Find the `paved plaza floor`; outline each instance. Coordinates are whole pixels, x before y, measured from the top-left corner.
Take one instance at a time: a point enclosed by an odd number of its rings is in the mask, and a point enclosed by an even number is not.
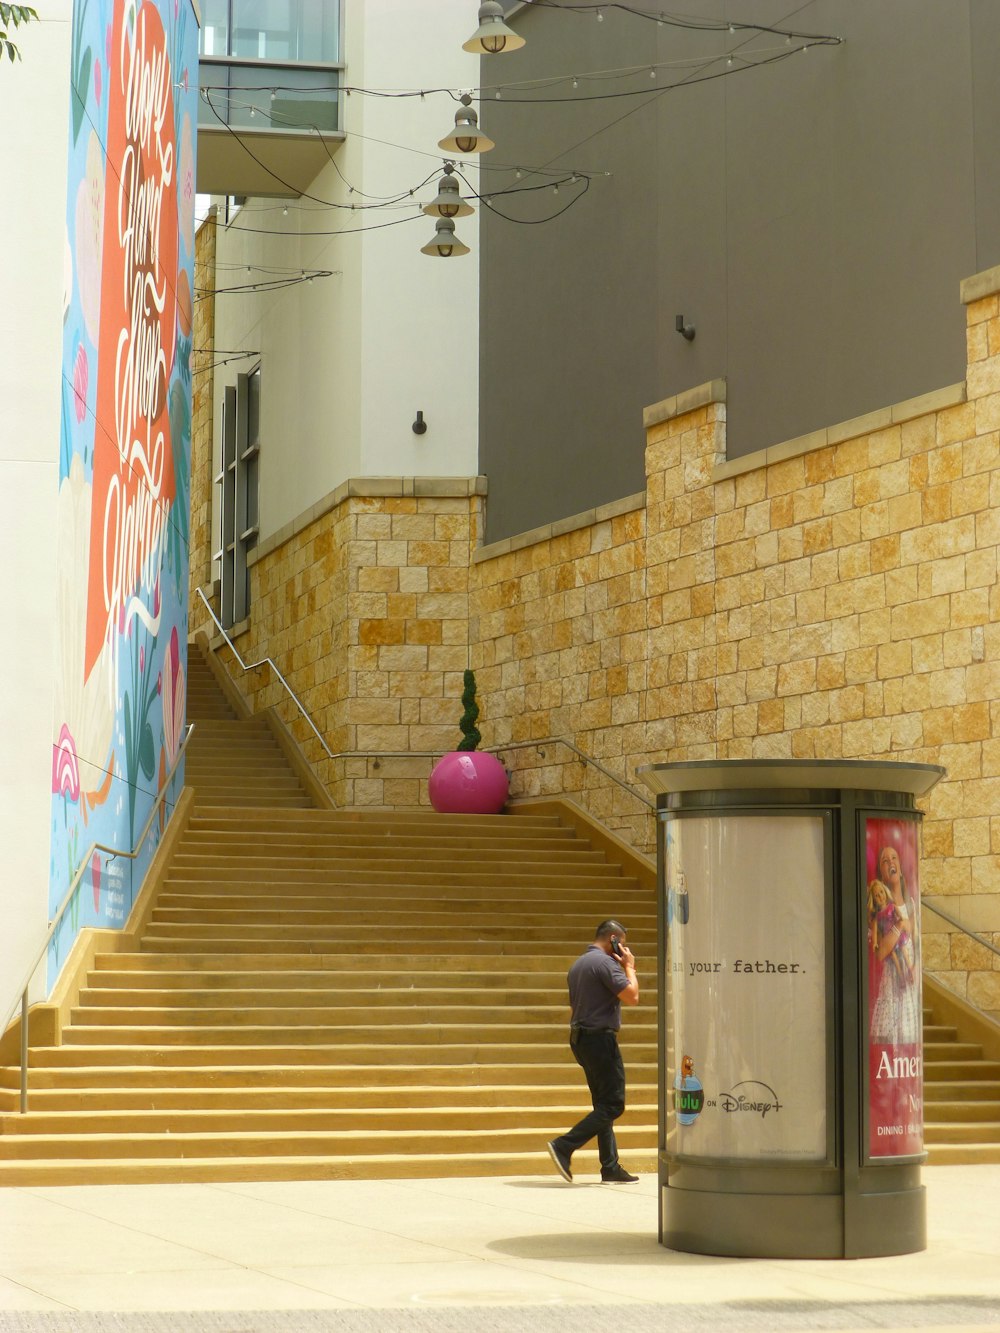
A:
[[[175,1330],[221,1333],[520,1333],[650,1333],[654,1330],[983,1329],[1000,1327],[1000,1166],[927,1168],[929,1244],[925,1253],[893,1258],[841,1261],[727,1259],[670,1252],[657,1244],[656,1181],[649,1175],[635,1185],[603,1186],[584,1175],[572,1187],[555,1177],[531,1178],[0,1189],[0,1333],[164,1333]]]

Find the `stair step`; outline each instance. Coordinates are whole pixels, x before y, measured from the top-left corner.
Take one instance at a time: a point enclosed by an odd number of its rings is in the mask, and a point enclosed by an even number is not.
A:
[[[977,1043],[960,1042],[956,1040],[942,1043],[938,1042],[927,1041],[925,1036],[924,1053],[924,1065],[941,1061],[970,1060],[979,1060],[982,1056],[982,1046]]]
[[[152,1007],[142,1012],[140,1023],[135,1007],[81,1006],[71,1009],[72,1028],[83,1033],[113,1025],[142,1035],[149,1028],[222,1028],[229,1026],[296,1031],[303,1027],[325,1030],[344,1028],[353,1031],[392,1028],[388,1035],[407,1033],[410,1028],[431,1029],[435,1041],[438,1033],[454,1033],[456,1029],[485,1033],[515,1029],[524,1025],[555,1030],[564,1038],[567,1032],[565,1000],[544,1004],[526,1002],[514,1005],[458,1005],[443,1010],[418,995],[408,1004],[381,1005],[365,1014],[367,1019],[377,1018],[379,1026],[358,1027],[359,1005],[328,1006],[324,1005],[264,1006],[257,999],[244,1008],[233,1005],[219,1007],[217,996],[214,1005],[163,1007]],[[655,1027],[655,1013],[644,1020],[633,1018],[629,1026],[630,1033]],[[451,1014],[461,1015],[461,1023],[451,1022]]]
[[[432,1022],[422,1015],[417,1021],[400,1021],[390,1026],[346,1022],[340,1025],[329,1024],[319,1027],[309,1022],[268,1025],[235,1022],[235,1015],[226,1023],[193,1023],[191,1013],[181,1010],[177,1024],[111,1025],[74,1023],[65,1033],[63,1051],[69,1047],[130,1047],[136,1052],[149,1048],[188,1047],[203,1041],[212,1046],[274,1047],[279,1046],[339,1048],[364,1043],[375,1054],[378,1047],[389,1046],[397,1053],[403,1045],[414,1047],[414,1055],[423,1048],[450,1048],[478,1042],[487,1043],[491,1049],[515,1049],[522,1046],[526,1027],[532,1027],[532,1057],[546,1053],[551,1057],[566,1047],[567,1035],[566,1017],[556,1018],[555,1006],[544,1019],[489,1024]],[[636,1031],[635,1037],[655,1043],[655,1023]]]
[[[244,950],[196,953],[185,949],[173,952],[160,949],[141,953],[98,954],[95,959],[95,969],[154,974],[160,972],[182,970],[189,973],[253,974],[264,971],[287,974],[291,971],[313,973],[322,972],[332,976],[362,972],[372,975],[372,959],[356,951],[309,954],[300,952]],[[439,959],[431,952],[394,951],[379,962],[378,976],[415,974],[437,966],[436,979],[443,984],[491,974],[502,974],[516,978],[527,973],[551,973],[554,966],[559,968],[558,975],[565,981],[565,962],[554,954],[546,952],[533,955],[515,949],[508,953],[480,953],[464,958],[449,954],[447,971],[441,971]],[[640,960],[639,968],[652,967],[652,960]]]
[[[949,1081],[943,1080],[925,1084],[924,1093],[924,1107],[953,1099],[964,1102],[994,1099],[1000,1101],[1000,1080],[991,1080],[986,1078],[981,1080]]]
[[[933,1122],[925,1124],[924,1141],[927,1146],[941,1143],[956,1144],[974,1143],[979,1144],[995,1144],[1000,1148],[1000,1118],[992,1121],[972,1121],[958,1120],[946,1122]]]
[[[553,1124],[569,1124],[580,1117],[581,1105],[570,1101],[564,1095],[561,1102],[471,1106],[455,1106],[437,1103],[420,1107],[399,1105],[369,1107],[345,1106],[337,1108],[242,1108],[237,1123],[239,1135],[352,1134],[395,1132],[442,1134],[531,1131],[537,1134],[552,1130]],[[234,1121],[231,1108],[168,1110],[32,1110],[11,1118],[4,1131],[14,1137],[138,1136],[142,1138],[158,1135],[216,1135],[233,1133]],[[616,1135],[625,1129],[646,1130],[656,1123],[656,1101],[647,1103],[632,1101],[624,1116],[616,1124]]]
[[[28,1049],[30,1069],[117,1065],[133,1067],[211,1065],[269,1065],[277,1060],[283,1065],[305,1065],[346,1064],[360,1069],[402,1061],[418,1065],[422,1056],[426,1067],[453,1064],[478,1064],[482,1069],[510,1065],[552,1064],[558,1058],[567,1059],[565,1038],[547,1043],[429,1043],[423,1046],[340,1042],[332,1044],[237,1044],[213,1045],[199,1041],[198,1045],[168,1044],[145,1046],[69,1042],[61,1047]],[[651,1065],[656,1059],[655,1043],[623,1043],[623,1051],[631,1058]]]
[[[929,1145],[927,1151],[927,1165],[933,1166],[944,1165],[969,1165],[1000,1164],[1000,1144],[982,1143],[984,1144],[937,1144]]]
[[[0,1161],[43,1159],[70,1156],[76,1158],[167,1157],[174,1155],[180,1158],[277,1157],[372,1154],[409,1151],[425,1154],[445,1154],[455,1147],[452,1130],[372,1130],[256,1132],[230,1128],[219,1132],[146,1134],[132,1131],[125,1140],[120,1134],[95,1134],[52,1137],[43,1135],[13,1134],[0,1136]],[[462,1147],[473,1156],[475,1145],[480,1144],[484,1152],[529,1152],[546,1133],[546,1127],[523,1129],[466,1130]],[[623,1125],[615,1130],[620,1146],[656,1150],[656,1130],[652,1127]]]
[[[152,916],[157,920],[231,920],[264,921],[302,915],[304,919],[351,923],[365,920],[373,925],[423,921],[429,925],[456,929],[496,923],[495,900],[490,912],[490,895],[456,896],[444,902],[415,899],[409,895],[367,893],[363,909],[345,895],[316,892],[312,894],[252,895],[177,892],[172,888],[161,892]],[[593,904],[568,904],[543,911],[530,899],[522,899],[517,914],[519,928],[532,928],[557,922],[585,933],[592,924]],[[629,911],[630,936],[642,929],[655,931],[655,918]]]
[[[501,1085],[496,1083],[486,1086],[451,1084],[422,1085],[280,1086],[163,1086],[75,1088],[71,1086],[39,1087],[32,1082],[29,1093],[29,1115],[69,1112],[91,1114],[146,1112],[199,1112],[229,1114],[234,1111],[335,1111],[370,1112],[424,1110],[438,1114],[443,1106],[458,1110],[505,1110],[510,1107],[560,1108],[552,1113],[552,1120],[578,1118],[581,1110],[579,1074],[562,1084]],[[640,1084],[630,1077],[628,1114],[639,1115],[638,1107],[656,1107],[656,1084]],[[0,1099],[7,1097],[6,1109],[16,1110],[18,1099],[12,1090],[0,1089]],[[14,1133],[25,1117],[18,1115],[5,1131]]]
[[[580,1070],[562,1054],[557,1062],[533,1064],[529,1066],[497,1064],[484,1071],[466,1064],[414,1064],[401,1056],[396,1064],[294,1064],[269,1052],[271,1059],[267,1064],[166,1064],[103,1064],[90,1062],[44,1066],[33,1062],[29,1071],[29,1099],[38,1091],[100,1088],[138,1090],[242,1089],[247,1090],[274,1089],[380,1087],[391,1088],[434,1087],[504,1088],[528,1085],[581,1088]],[[628,1066],[629,1080],[637,1087],[655,1082],[656,1062],[639,1060],[631,1053]],[[1,1084],[11,1090],[19,1088],[18,1069],[0,1069]]]
[[[158,939],[168,935],[189,940],[298,941],[385,953],[393,943],[402,945],[424,941],[438,953],[453,953],[496,942],[512,943],[514,948],[546,947],[557,950],[566,936],[559,926],[535,924],[529,927],[525,938],[510,942],[510,924],[471,924],[464,926],[402,921],[382,925],[368,920],[363,908],[353,917],[356,929],[351,930],[351,914],[304,910],[289,914],[280,911],[249,913],[243,919],[238,912],[204,910],[190,917],[158,908],[147,930],[146,939]],[[637,954],[640,947],[655,948],[655,929],[636,929],[630,936]],[[976,1058],[973,1049],[954,1051],[954,1058]]]
[[[924,1075],[925,1085],[934,1083],[938,1080],[980,1080],[997,1082],[1000,1078],[1000,1061],[975,1060],[963,1061],[940,1060],[934,1062],[924,1061]]]
[[[518,971],[445,971],[397,969],[393,967],[380,967],[377,978],[366,977],[354,985],[344,969],[294,969],[286,971],[235,968],[231,971],[210,972],[192,969],[169,971],[152,966],[161,960],[156,956],[136,955],[141,968],[96,969],[88,975],[87,986],[94,991],[127,992],[149,989],[184,995],[190,992],[211,994],[232,989],[240,993],[272,994],[288,991],[306,996],[343,992],[358,995],[361,1005],[369,1004],[372,995],[394,996],[422,987],[447,993],[453,990],[465,990],[485,996],[496,996],[498,991],[515,993],[518,986],[526,984]],[[540,990],[563,986],[565,973],[534,970],[529,993],[537,997]],[[652,983],[644,982],[644,996],[649,995]]]
[[[563,1022],[567,1016],[561,976],[551,988],[525,988],[473,986],[434,987],[434,976],[428,976],[426,985],[401,984],[359,988],[337,988],[327,985],[308,988],[298,985],[282,989],[227,986],[182,988],[185,978],[178,978],[170,989],[117,986],[87,986],[80,991],[80,1012],[92,1013],[106,1009],[138,1019],[137,1010],[182,1012],[192,1008],[203,1011],[226,1004],[226,1014],[250,1007],[260,1012],[283,1012],[288,1008],[314,1009],[327,1012],[340,1008],[374,1014],[388,1021],[388,1013],[413,1012],[414,1005],[433,1012],[459,1007],[465,1014],[511,1014],[551,997]],[[650,987],[643,986],[644,1009],[653,1012]],[[635,1024],[635,1016],[630,1016],[630,1028]]]
[[[338,953],[338,940],[332,936],[328,938],[303,937],[272,941],[252,935],[227,939],[208,935],[202,938],[186,937],[178,932],[166,933],[151,929],[143,938],[143,948],[150,953],[161,952],[176,955],[183,953],[193,960],[198,954],[215,955],[256,952],[264,954],[271,953],[287,958],[290,954],[304,957],[312,954],[318,959],[328,960]],[[445,953],[450,966],[456,957],[468,960],[491,957],[508,959],[519,958],[527,964],[531,958],[550,959],[554,951],[551,943],[544,941],[516,941],[502,939],[463,942],[461,949],[430,950],[430,954]],[[384,955],[388,942],[361,937],[348,942],[340,938],[339,947],[341,952],[348,947],[356,959],[362,955]],[[426,951],[416,960],[424,963],[429,955]],[[402,954],[394,958],[398,964]],[[948,1077],[963,1075],[948,1073]]]
[[[473,855],[497,850],[497,839],[459,832],[446,840],[429,830],[410,833],[386,832],[381,838],[349,826],[342,829],[300,831],[291,845],[287,832],[260,829],[237,831],[188,830],[182,847],[193,854],[208,850],[249,852],[256,849],[325,855],[327,851],[342,849],[356,850],[366,855],[380,856],[384,848],[399,854],[423,850],[438,852],[446,844],[449,857],[463,852]],[[579,857],[597,857],[606,861],[603,853],[593,850],[585,840],[565,837],[540,837],[518,834],[507,836],[503,841],[504,857],[515,859],[535,859],[562,856],[573,862]]]
[[[483,1176],[552,1176],[553,1168],[547,1151],[499,1153],[486,1148],[482,1153],[381,1153],[364,1156],[331,1155],[257,1158],[108,1158],[103,1160],[71,1159],[58,1161],[8,1162],[0,1163],[0,1185],[30,1186],[117,1183],[206,1183],[314,1180],[455,1178]],[[639,1174],[656,1172],[656,1148],[631,1149],[627,1165]],[[596,1180],[599,1176],[597,1154],[584,1151],[573,1161],[576,1175],[586,1177],[589,1166]]]

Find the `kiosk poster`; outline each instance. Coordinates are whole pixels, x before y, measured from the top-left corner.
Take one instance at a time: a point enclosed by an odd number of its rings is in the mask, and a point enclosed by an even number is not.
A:
[[[714,1159],[819,1161],[827,1157],[827,1086],[825,845],[822,815],[667,817],[665,828],[668,937],[668,1149],[678,1155]]]
[[[865,852],[864,917],[867,947],[868,1006],[868,1070],[869,1156],[877,1157],[914,1155],[923,1152],[922,1040],[922,994],[918,928],[919,904],[917,825],[915,820],[870,818],[865,820]]]

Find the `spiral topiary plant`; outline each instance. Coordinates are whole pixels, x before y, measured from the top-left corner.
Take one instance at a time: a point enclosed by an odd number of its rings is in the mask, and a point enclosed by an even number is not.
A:
[[[470,669],[465,669],[463,676],[463,692],[461,698],[464,709],[459,725],[464,737],[457,747],[458,751],[475,751],[481,740],[481,734],[475,724],[480,711],[475,699],[476,691],[475,673]]]

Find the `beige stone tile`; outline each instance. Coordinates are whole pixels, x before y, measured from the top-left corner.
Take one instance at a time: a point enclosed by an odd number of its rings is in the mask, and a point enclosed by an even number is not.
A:
[[[345,1308],[350,1302],[298,1282],[235,1266],[227,1266],[214,1270],[194,1270],[182,1268],[173,1271],[149,1272],[26,1273],[19,1279],[28,1284],[35,1284],[40,1295],[76,1309],[90,1311],[280,1310]]]
[[[34,1289],[29,1280],[26,1284],[0,1277],[0,1312],[9,1311],[31,1311],[66,1312],[68,1305],[44,1295]]]
[[[589,1282],[580,1282],[543,1272],[530,1272],[513,1263],[456,1260],[435,1265],[366,1265],[271,1269],[274,1278],[304,1286],[341,1303],[370,1308],[399,1308],[430,1309],[457,1306],[525,1306],[609,1303],[630,1303],[633,1298],[623,1296],[611,1285],[602,1286],[594,1280],[593,1268],[588,1266]]]

